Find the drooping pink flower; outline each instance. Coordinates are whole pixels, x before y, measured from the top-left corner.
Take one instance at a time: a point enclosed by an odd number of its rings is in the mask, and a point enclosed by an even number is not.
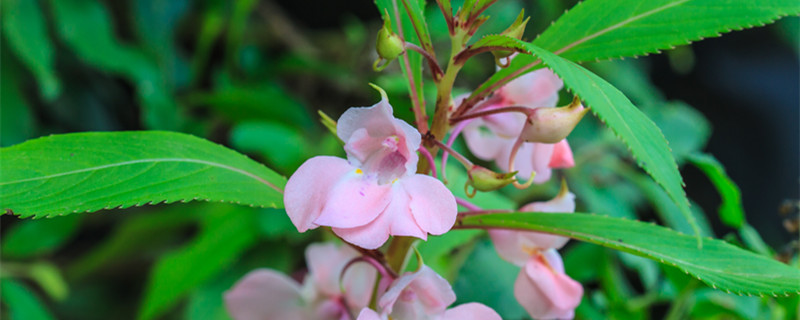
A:
[[[522,132],[526,119],[525,115],[515,112],[506,112],[473,119],[463,130],[464,138],[469,149],[477,157],[484,160],[494,160],[501,169],[509,171],[509,160],[515,142]],[[563,83],[550,69],[540,69],[513,80],[498,90],[492,98],[475,106],[474,111],[486,111],[511,106],[521,106],[533,109],[555,107],[558,100],[558,91],[563,87]],[[574,165],[572,154],[566,139],[554,144],[527,142],[522,144],[515,157],[515,169],[518,177],[525,179],[535,172],[534,183],[543,183],[549,180],[553,169],[570,167]]]
[[[291,176],[284,190],[284,202],[287,213],[300,233],[321,226],[330,226],[334,232],[346,241],[367,249],[375,249],[382,245],[390,235],[409,236],[426,239],[428,233],[438,235],[447,232],[455,222],[457,208],[454,196],[439,180],[426,175],[415,173],[418,160],[416,152],[421,143],[421,135],[406,122],[393,117],[392,108],[385,96],[380,102],[370,107],[350,108],[338,119],[337,134],[344,143],[347,159],[325,156],[319,156],[308,160]]]
[[[396,279],[378,301],[381,313],[365,308],[360,313],[357,320],[385,320],[389,318],[396,319],[422,320],[429,319],[454,320],[486,320],[501,319],[499,315],[492,309],[480,303],[471,303],[463,304],[453,308],[447,309],[449,305],[456,301],[456,297],[449,283],[427,266],[422,266],[417,272],[409,272]]]
[[[551,248],[560,249],[568,242],[569,238],[567,237],[537,232],[521,231],[498,229],[489,230],[489,234],[500,257],[516,265],[521,266],[528,262],[532,252],[539,250],[543,251]],[[538,212],[567,213],[575,211],[575,196],[567,189],[566,184],[562,184],[562,188],[558,195],[549,201],[541,202],[534,202],[521,207],[519,211],[524,212]]]
[[[538,254],[532,255],[522,269],[515,282],[514,293],[516,299],[531,316],[536,319],[572,319],[574,315],[574,310],[580,303],[583,293],[581,284],[572,279],[564,273],[563,261],[555,249],[549,249]]]
[[[336,320],[347,318],[350,311],[360,310],[368,305],[376,277],[376,270],[367,265],[361,264],[352,264],[341,280],[342,289],[340,289],[340,276],[345,265],[360,254],[348,246],[337,246],[331,243],[326,244],[312,244],[306,250],[306,258],[309,271],[302,286],[282,273],[267,269],[259,269],[252,271],[236,283],[233,288],[226,292],[224,297],[226,308],[232,317],[237,320],[261,320],[278,319],[301,320],[324,319]]]
[[[517,300],[534,319],[566,319],[574,317],[574,310],[580,302],[583,292],[581,285],[564,273],[563,261],[556,250],[564,246],[569,238],[561,236],[535,232],[507,230],[490,230],[489,234],[500,257],[522,268],[515,283],[514,293]],[[525,212],[536,212],[569,213],[575,211],[575,197],[567,188],[563,182],[561,190],[555,198],[545,202],[534,202],[524,206],[519,210]]]

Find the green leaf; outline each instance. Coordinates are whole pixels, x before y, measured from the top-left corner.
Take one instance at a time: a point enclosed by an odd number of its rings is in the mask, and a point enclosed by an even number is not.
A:
[[[628,147],[639,165],[664,189],[672,200],[678,207],[698,236],[698,243],[701,232],[691,213],[688,200],[682,187],[683,181],[666,140],[657,126],[638,109],[617,89],[601,78],[582,67],[534,45],[527,44],[528,49],[536,55],[564,81],[566,87],[583,100],[586,104],[599,119],[605,122]]]
[[[739,231],[742,242],[749,248],[763,255],[767,256],[771,256],[773,253],[773,251],[769,245],[764,242],[758,231],[748,224],[744,223],[739,230]]]
[[[419,38],[415,32],[411,32],[414,27],[405,6],[399,6],[396,14],[393,4],[393,0],[375,0],[375,3],[381,15],[388,11],[393,23],[392,27],[395,32],[399,32],[401,25],[403,32],[404,40],[407,42],[416,43],[420,42]],[[412,98],[417,99],[422,106],[424,103],[423,79],[422,74],[423,68],[422,63],[423,57],[419,53],[409,50],[407,52],[409,60],[409,69],[413,79],[406,79],[413,82],[417,89],[417,96]],[[400,63],[403,76],[407,78],[406,67],[404,63]],[[423,2],[422,4],[417,3],[415,7],[424,8],[424,0],[408,0]],[[412,93],[410,85],[408,88],[410,97]],[[397,21],[398,15],[401,21]],[[402,57],[397,60],[402,60]]]
[[[5,61],[0,69],[0,104],[3,108],[0,108],[0,146],[7,146],[22,142],[34,136],[36,128],[32,110],[23,96],[20,86],[19,71],[15,64],[12,57],[5,51],[0,52],[0,60]]]
[[[255,153],[266,158],[268,164],[274,167],[281,172],[293,172],[307,159],[310,152],[305,138],[299,130],[279,122],[255,121],[249,121],[239,123],[233,127],[230,133],[230,137],[232,146],[239,150],[249,153]]]
[[[187,96],[187,102],[192,105],[203,105],[211,108],[232,121],[251,120],[256,119],[278,121],[303,127],[310,127],[313,123],[311,116],[303,105],[283,89],[271,82],[250,86],[227,86],[217,89],[212,92],[195,93]]]
[[[504,228],[537,231],[566,236],[645,257],[673,266],[701,280],[712,287],[739,294],[770,295],[776,296],[800,293],[800,270],[791,267],[779,262],[715,239],[705,239],[703,248],[699,250],[694,237],[681,234],[663,227],[643,222],[586,214],[510,213],[467,216],[457,221],[456,226],[460,228]]]
[[[151,248],[160,248],[177,241],[185,233],[181,231],[198,220],[201,206],[210,204],[170,205],[145,215],[129,216],[117,226],[111,235],[88,252],[74,260],[65,272],[70,279],[79,279],[94,273],[97,269],[107,265],[116,266],[124,265],[142,253],[147,251]]]
[[[658,52],[705,38],[718,36],[722,33],[768,24],[783,16],[800,14],[800,2],[793,0],[766,0],[755,2],[747,0],[655,0],[647,1],[625,0],[616,1],[588,0],[580,3],[562,16],[533,42],[537,46],[555,52],[565,58],[575,61],[585,61],[634,56]]]
[[[42,302],[35,294],[32,290],[23,284],[15,280],[8,278],[2,278],[0,281],[0,296],[3,302],[8,308],[8,312],[3,315],[12,320],[20,319],[29,320],[44,320],[55,319],[46,308]]]
[[[719,193],[722,199],[722,203],[719,208],[719,213],[721,221],[730,227],[739,228],[743,225],[745,218],[743,207],[741,201],[741,194],[738,187],[726,173],[724,167],[712,156],[708,154],[695,153],[688,156],[689,161],[703,171],[713,184]]]
[[[199,235],[187,246],[177,251],[165,255],[156,264],[151,273],[146,286],[143,303],[137,319],[152,319],[162,314],[178,303],[181,298],[232,264],[242,253],[256,242],[258,235],[255,218],[256,211],[249,208],[230,206],[223,207],[213,206],[205,213]]]
[[[402,0],[403,6],[404,6],[412,24],[414,30],[421,44],[421,47],[427,51],[434,52],[434,49],[425,19],[424,11],[425,7],[425,0],[421,3],[417,0]]]
[[[2,2],[2,19],[3,31],[9,43],[10,47],[33,73],[37,79],[42,96],[48,100],[54,100],[60,93],[60,83],[54,69],[55,59],[54,50],[47,33],[47,26],[38,1],[28,0],[8,0]]]
[[[96,0],[50,0],[55,20],[55,28],[59,36],[69,48],[73,50],[82,62],[105,71],[125,76],[136,89],[139,100],[143,107],[143,122],[150,129],[172,130],[180,128],[183,124],[184,119],[171,95],[164,76],[151,58],[143,53],[139,48],[119,41],[115,36],[109,14],[104,6]]]
[[[47,219],[20,221],[10,227],[5,233],[2,239],[2,258],[21,259],[39,256],[52,252],[58,248],[71,238],[77,232],[80,225],[81,216],[75,215],[76,216],[56,217]]]
[[[795,0],[768,0],[755,2],[747,0],[655,0],[649,1],[627,0],[612,1],[600,0],[588,0],[579,3],[562,16],[532,43],[537,46],[577,62],[643,55],[685,44],[708,37],[714,37],[729,31],[765,25],[783,16],[800,14],[800,3]],[[536,57],[520,55],[514,59],[509,67],[499,71],[483,84],[476,92],[491,90],[525,73],[536,70]]]
[[[456,294],[457,300],[454,305],[472,302],[483,303],[499,313],[503,319],[523,319],[527,313],[519,304],[515,298],[513,290],[515,280],[520,272],[520,268],[500,258],[495,251],[491,241],[485,239],[476,244],[475,248],[460,271],[459,276],[453,284],[453,289]]]
[[[0,208],[23,217],[49,217],[79,212],[89,212],[105,209],[194,200],[217,201],[264,207],[282,207],[282,189],[285,184],[285,178],[254,161],[229,149],[202,139],[181,133],[151,131],[147,132],[104,132],[57,135],[37,139],[0,150],[0,188],[11,191],[0,194]]]

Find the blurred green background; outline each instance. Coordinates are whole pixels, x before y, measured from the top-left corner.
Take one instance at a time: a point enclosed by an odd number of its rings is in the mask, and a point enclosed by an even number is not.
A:
[[[347,107],[372,105],[379,97],[366,83],[373,82],[386,89],[398,117],[412,119],[405,81],[396,62],[380,74],[372,70],[374,38],[382,21],[372,1],[2,0],[0,75],[0,145],[7,146],[44,135],[82,131],[169,130],[190,133],[236,149],[288,176],[307,158],[317,155],[344,155],[338,141],[318,123],[317,109],[336,119]],[[256,209],[216,204],[195,203],[143,207],[31,221],[0,215],[3,314],[13,319],[58,319],[157,318],[226,319],[219,295],[247,271],[259,267],[279,269],[300,278],[303,271],[303,249],[308,242],[331,238],[323,230],[299,235],[281,210]],[[764,28],[736,32],[654,56],[588,65],[622,90],[658,124],[669,140],[706,233],[796,264],[800,156],[800,79],[798,62],[800,21],[794,16]],[[797,297],[782,299],[740,297],[718,292],[654,262],[585,244],[571,243],[564,253],[568,274],[585,284],[586,296],[576,315],[580,318],[640,318],[680,316],[716,319],[797,318]],[[661,189],[634,165],[626,149],[597,120],[586,118],[570,137],[578,166],[562,172],[578,197],[578,210],[655,221],[685,232],[688,227]],[[461,302],[481,301],[497,309],[506,319],[525,318],[524,311],[514,302],[509,285],[518,271],[497,257],[482,232],[459,231],[433,239],[419,249],[452,282]],[[539,1],[500,1],[487,12],[491,17],[478,35],[503,31],[522,9],[533,17],[524,38],[531,40],[576,1],[543,0]],[[721,197],[705,172],[687,162],[700,151],[716,156],[739,187],[747,223],[731,223],[718,215]],[[550,198],[556,191],[558,178],[526,191],[504,189],[501,194],[475,198],[479,204],[511,208],[530,201]],[[461,93],[471,90],[495,71],[491,55],[484,54],[467,63],[456,85]],[[448,54],[447,30],[436,6],[429,4],[428,21],[440,57]],[[431,108],[436,89],[426,81],[425,94]],[[458,181],[457,167],[447,171]],[[571,100],[564,92],[561,104]]]

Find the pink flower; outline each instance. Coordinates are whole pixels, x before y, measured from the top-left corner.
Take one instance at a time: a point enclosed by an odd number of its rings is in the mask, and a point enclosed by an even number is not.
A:
[[[519,274],[515,282],[514,293],[516,299],[531,316],[536,319],[570,319],[574,317],[574,310],[580,303],[583,292],[582,286],[564,273],[563,261],[555,249],[550,249],[538,254],[532,255]]]
[[[285,188],[284,202],[287,213],[300,233],[321,226],[330,226],[335,233],[347,241],[364,248],[373,249],[380,247],[391,236],[410,236],[426,239],[428,233],[438,235],[447,232],[455,222],[457,208],[454,196],[439,180],[426,175],[415,173],[418,160],[416,152],[421,143],[421,135],[408,124],[393,117],[392,108],[385,96],[380,102],[370,107],[350,108],[340,117],[337,127],[337,134],[345,144],[347,159],[325,156],[319,156],[308,160],[291,176]]]
[[[236,283],[233,288],[225,293],[225,305],[232,317],[237,320],[295,319],[299,320],[324,319],[342,319],[347,317],[350,310],[360,310],[368,305],[376,277],[376,269],[364,264],[353,264],[341,279],[343,293],[339,286],[341,273],[346,264],[360,255],[349,246],[339,246],[329,243],[327,244],[311,244],[305,252],[309,270],[302,287],[292,279],[281,273],[267,269],[260,269],[252,271]]]
[[[504,259],[516,265],[521,266],[528,262],[532,252],[539,250],[543,251],[551,248],[560,249],[568,242],[569,238],[545,233],[520,231],[497,229],[489,230],[489,234],[499,255]],[[562,184],[561,192],[554,198],[545,202],[534,202],[520,208],[520,212],[543,212],[566,213],[575,211],[575,196],[567,189],[566,184]]]
[[[426,319],[459,320],[463,319],[467,320],[474,319],[486,320],[501,319],[499,315],[493,310],[484,305],[477,303],[466,303],[450,309],[446,307],[455,302],[456,297],[449,283],[427,266],[422,266],[417,272],[407,273],[395,280],[378,301],[378,305],[383,312],[379,313],[370,309],[362,309],[357,319],[360,320],[397,319],[421,320]]]
[[[464,129],[463,134],[468,147],[475,156],[484,160],[494,160],[501,169],[509,171],[509,162],[512,149],[517,138],[522,133],[526,118],[523,114],[515,112],[507,112],[482,117],[472,120]],[[493,97],[487,101],[476,106],[473,112],[484,111],[511,106],[521,106],[529,108],[550,108],[555,106],[558,100],[558,92],[563,86],[563,82],[551,71],[547,69],[542,69],[524,75],[510,82],[498,90]],[[574,166],[572,154],[566,139],[554,144],[540,143],[523,143],[515,156],[515,168],[518,172],[518,177],[525,179],[535,172],[534,183],[543,183],[548,181],[554,168],[564,168]]]
[[[514,293],[517,300],[534,319],[561,319],[574,317],[574,310],[580,302],[583,292],[582,286],[564,273],[563,261],[556,250],[564,246],[569,238],[560,236],[541,233],[507,230],[490,230],[489,234],[500,257],[514,264],[522,267],[515,283]],[[562,182],[562,188],[558,195],[551,200],[544,202],[534,202],[522,207],[519,211],[530,212],[545,212],[562,213],[575,212],[575,196],[567,190],[566,184]]]

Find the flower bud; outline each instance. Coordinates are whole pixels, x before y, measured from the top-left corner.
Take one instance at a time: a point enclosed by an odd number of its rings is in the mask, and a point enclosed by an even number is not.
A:
[[[559,142],[567,137],[588,111],[588,108],[584,108],[576,96],[570,105],[564,107],[552,108],[537,108],[532,110],[527,119],[521,134],[525,142],[535,142],[553,144]]]
[[[379,71],[386,67],[388,63],[395,59],[405,51],[404,40],[391,30],[391,21],[389,17],[388,11],[387,11],[384,18],[384,24],[378,33],[376,43],[376,48],[379,58],[374,63],[373,68]],[[382,60],[387,61],[381,66],[377,65]]]
[[[465,187],[472,186],[475,190],[484,191],[491,191],[499,189],[515,181],[514,175],[515,176],[517,172],[503,173],[497,173],[481,166],[474,165],[468,172],[468,180]]]
[[[521,40],[525,30],[526,25],[530,18],[530,17],[524,19],[524,10],[522,10],[513,24],[500,34],[505,35],[513,38]],[[510,57],[515,51],[504,50],[491,51],[495,58],[496,63],[502,67],[507,66],[507,60],[505,65],[500,65],[500,59]]]

